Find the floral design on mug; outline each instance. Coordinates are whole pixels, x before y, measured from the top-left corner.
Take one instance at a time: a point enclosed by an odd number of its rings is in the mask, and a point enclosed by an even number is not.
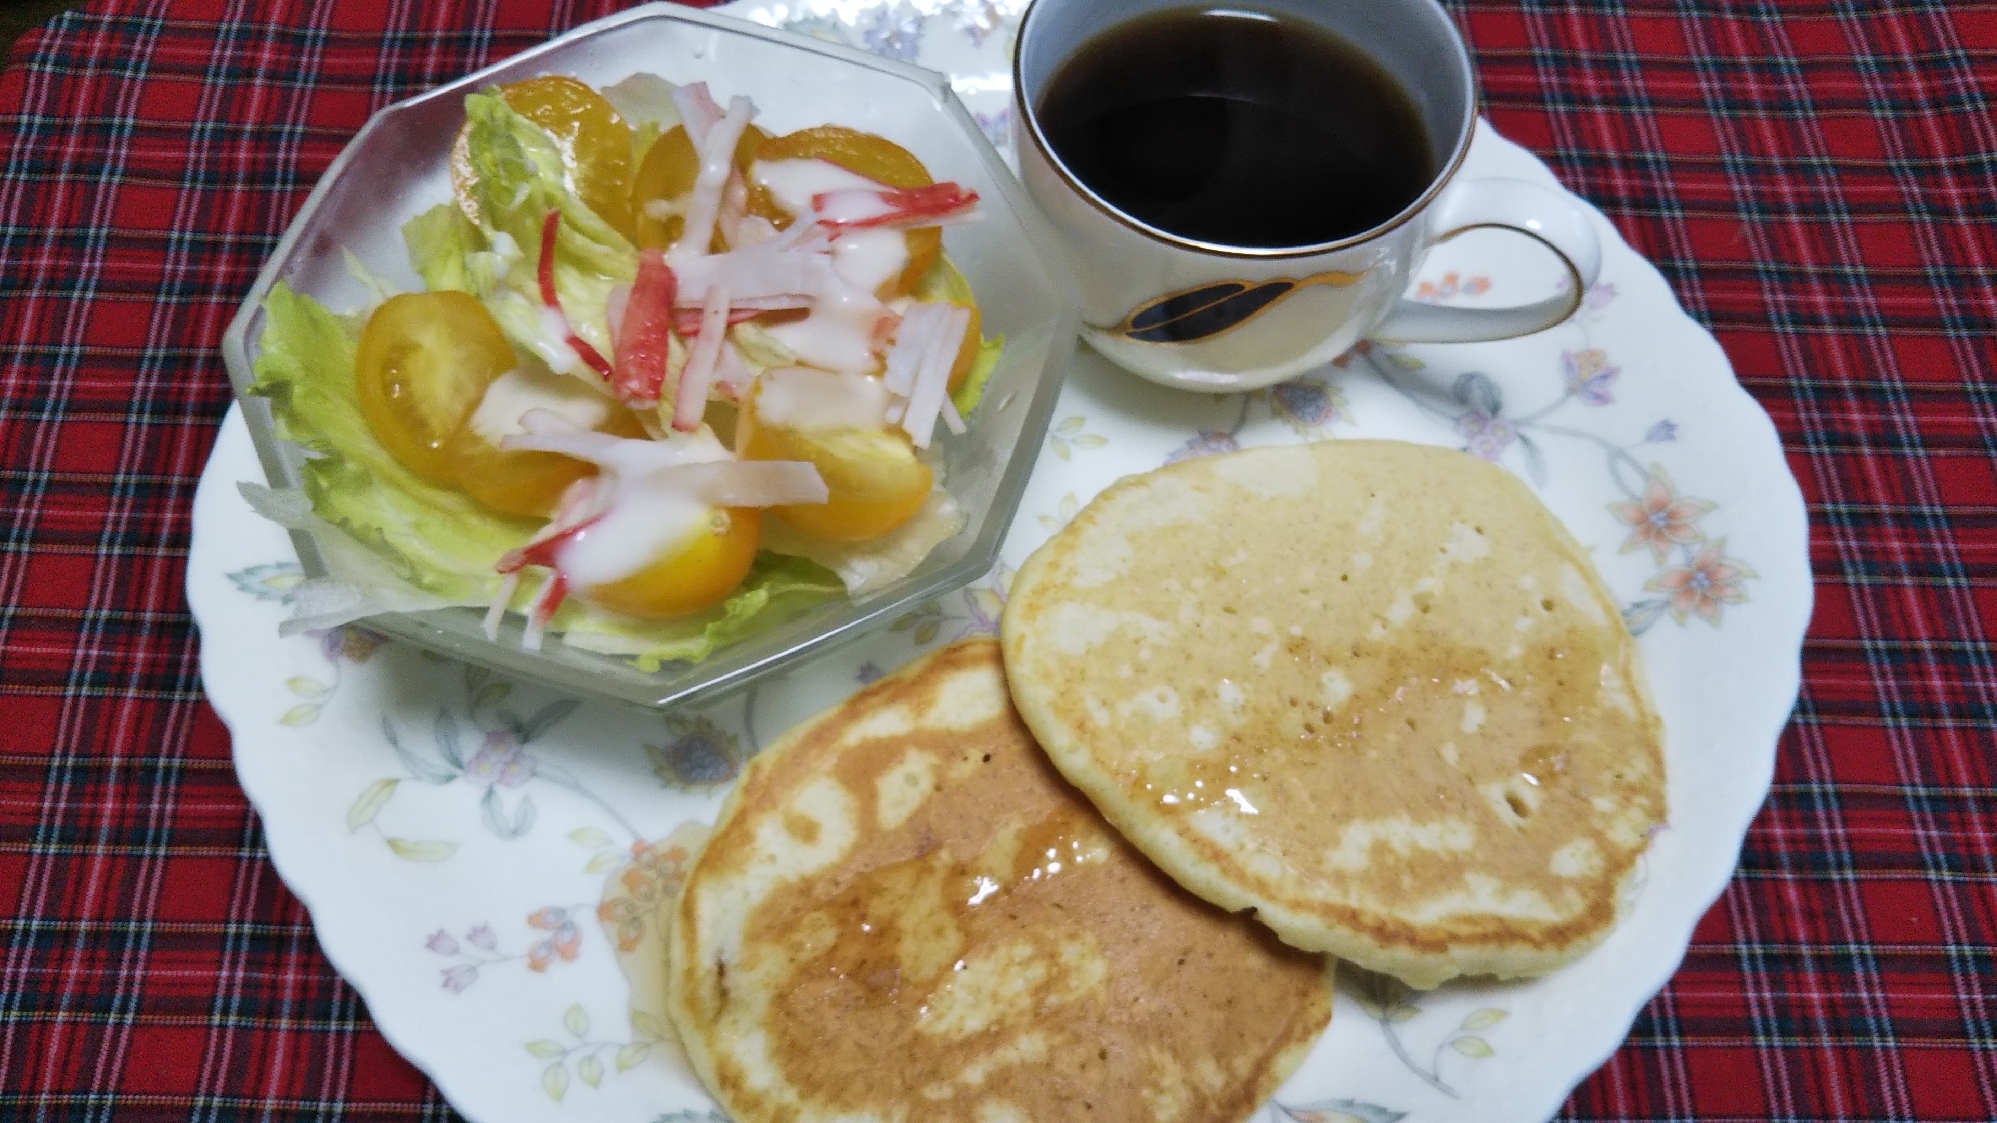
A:
[[[1492,283],[1488,276],[1478,275],[1459,279],[1459,273],[1451,271],[1444,274],[1439,281],[1422,280],[1418,283],[1413,298],[1417,302],[1434,304],[1443,302],[1459,295],[1474,297],[1482,295],[1490,290]]]

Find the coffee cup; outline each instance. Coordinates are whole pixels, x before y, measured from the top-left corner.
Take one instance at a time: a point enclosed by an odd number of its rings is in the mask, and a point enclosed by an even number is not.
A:
[[[1223,393],[1267,386],[1327,362],[1362,340],[1472,343],[1541,331],[1571,316],[1599,271],[1600,247],[1591,220],[1572,196],[1521,180],[1459,178],[1477,121],[1475,80],[1468,51],[1446,13],[1434,0],[1261,0],[1193,6],[1172,0],[1034,0],[1022,17],[1014,64],[1021,176],[1033,198],[1064,237],[1083,293],[1084,337],[1111,361],[1159,384]],[[1559,255],[1570,275],[1564,292],[1525,306],[1475,309],[1418,303],[1403,297],[1430,246],[1486,226],[1522,231]]]

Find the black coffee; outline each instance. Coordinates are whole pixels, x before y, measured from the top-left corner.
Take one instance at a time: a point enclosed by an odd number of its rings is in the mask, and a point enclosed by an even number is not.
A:
[[[1397,214],[1427,188],[1437,171],[1430,139],[1411,98],[1382,67],[1341,38],[1290,17],[1241,8],[1188,8],[1154,13],[1117,26],[1084,43],[1052,76],[1036,107],[1045,136],[1064,165],[1108,203],[1152,226],[1190,239],[1244,247],[1298,246],[1331,241],[1366,231]]]

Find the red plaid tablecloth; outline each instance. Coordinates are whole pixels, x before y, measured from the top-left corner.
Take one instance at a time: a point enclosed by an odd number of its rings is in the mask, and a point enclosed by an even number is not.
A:
[[[1773,416],[1810,505],[1817,598],[1800,701],[1735,881],[1702,922],[1680,973],[1640,1016],[1626,1045],[1572,1096],[1563,1119],[1997,1120],[1997,685],[1997,200],[1997,5],[1982,3],[1451,0],[1479,60],[1490,117],[1608,215],[1724,346],[1743,382]],[[374,110],[623,5],[608,1],[476,4],[155,0],[96,4],[20,41],[0,83],[0,889],[0,1119],[449,1118],[429,1083],[391,1051],[318,949],[305,911],[278,881],[230,764],[227,734],[202,697],[183,583],[193,489],[231,396],[216,344],[240,297],[322,170]]]

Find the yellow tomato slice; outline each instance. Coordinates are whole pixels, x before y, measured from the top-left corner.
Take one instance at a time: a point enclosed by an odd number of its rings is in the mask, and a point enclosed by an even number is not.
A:
[[[758,159],[772,161],[786,159],[820,159],[856,174],[895,189],[927,186],[935,182],[926,168],[912,153],[884,137],[839,125],[822,125],[768,139],[757,154]],[[905,232],[909,261],[903,272],[879,294],[885,300],[909,293],[940,256],[941,236],[939,228],[929,227]],[[766,193],[759,188],[751,191],[749,210],[781,226],[789,222]]]
[[[630,204],[632,131],[606,98],[584,83],[568,76],[549,75],[503,86],[501,95],[509,107],[548,131],[554,138],[573,177],[576,192],[584,203],[627,238],[634,232]]]
[[[760,537],[760,512],[752,507],[715,510],[707,526],[701,529],[679,551],[632,576],[613,583],[578,591],[578,595],[607,609],[635,617],[655,619],[678,616],[708,608],[723,600],[740,585],[753,563]]]
[[[556,453],[497,448],[468,424],[459,429],[446,447],[455,477],[462,489],[487,506],[505,513],[542,518],[549,517],[563,492],[577,480],[598,474],[595,465]],[[629,410],[617,405],[608,420],[597,430],[626,439],[642,439],[648,436],[643,426]]]
[[[683,125],[677,125],[652,143],[632,180],[629,209],[635,217],[635,240],[641,248],[667,248],[678,239],[685,226],[683,216],[656,217],[647,213],[647,203],[679,200],[691,191],[699,171],[698,154]],[[768,135],[754,125],[747,126],[734,152],[734,164],[746,175]],[[726,250],[718,230],[710,245],[710,252]]]
[[[744,413],[738,434],[738,454],[742,459],[807,461],[816,466],[829,491],[828,503],[773,507],[770,511],[803,532],[828,540],[854,542],[875,538],[904,524],[919,510],[934,484],[930,468],[919,459],[905,434],[887,428],[806,430],[760,423],[752,409]]]
[[[485,308],[469,294],[453,291],[400,294],[380,304],[363,328],[356,355],[356,392],[360,411],[382,446],[411,472],[433,483],[454,487],[459,482],[448,446],[495,378],[517,365],[513,348]]]

